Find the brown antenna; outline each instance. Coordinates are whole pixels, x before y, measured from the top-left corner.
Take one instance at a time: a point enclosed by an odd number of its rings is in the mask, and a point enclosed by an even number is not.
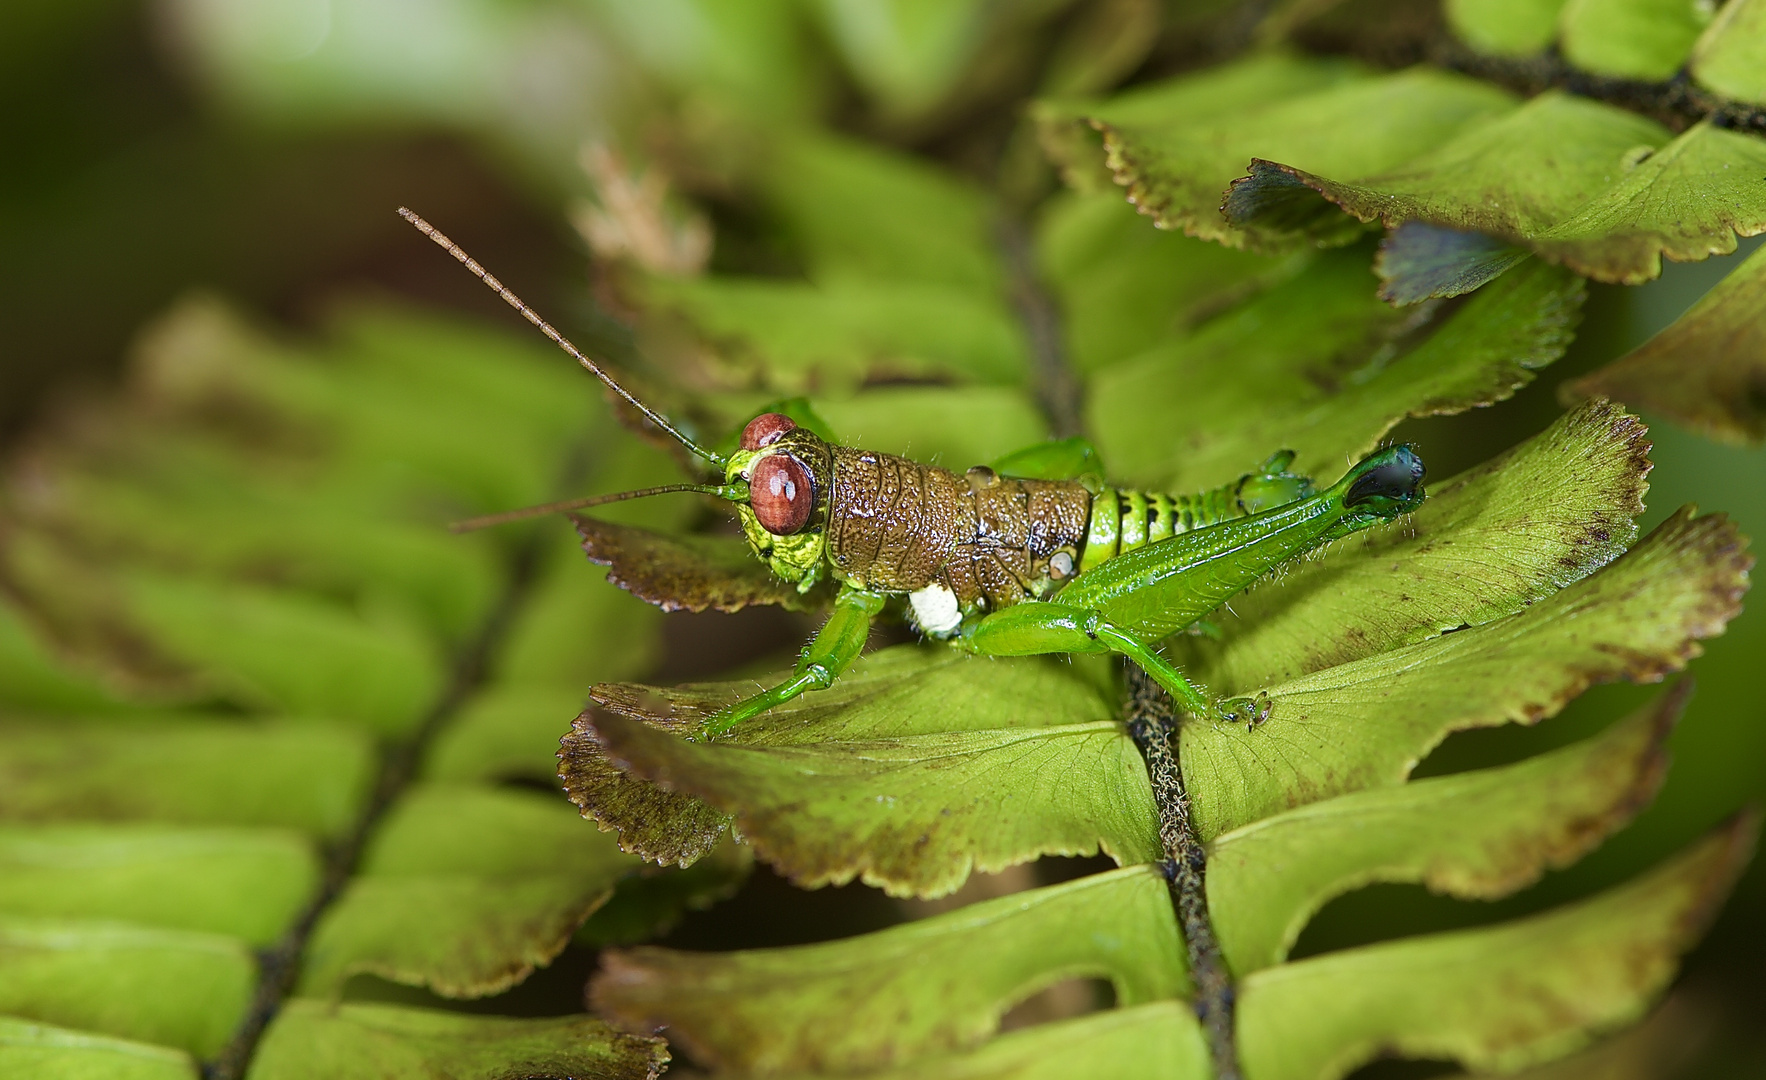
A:
[[[711,495],[731,501],[748,501],[747,484],[714,485],[671,484],[629,491],[570,499],[463,520],[449,524],[450,532],[462,533],[541,516],[667,493],[692,492]]]
[[[399,207],[398,214],[452,255],[463,265],[582,366],[661,429],[679,442],[690,451],[721,470],[727,465],[727,459],[701,446],[684,434],[665,417],[642,402],[544,320],[522,300],[455,243],[416,213],[404,207]]]

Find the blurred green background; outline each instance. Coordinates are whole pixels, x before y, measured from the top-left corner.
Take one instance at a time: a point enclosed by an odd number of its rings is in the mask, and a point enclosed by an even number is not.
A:
[[[498,300],[411,234],[392,209],[408,204],[432,219],[580,340],[618,345],[618,329],[592,302],[587,252],[567,223],[567,206],[584,186],[574,158],[584,140],[631,133],[644,115],[667,114],[671,131],[702,135],[729,117],[818,117],[967,169],[1009,153],[1015,103],[1033,91],[1027,57],[1059,67],[1061,38],[1084,28],[1065,3],[1022,4],[1017,24],[982,35],[958,25],[978,4],[898,4],[913,16],[885,26],[864,23],[861,5],[822,3],[821,38],[806,39],[787,2],[602,4],[591,0],[10,0],[0,7],[1,154],[0,159],[0,437],[10,445],[63,401],[110,387],[139,328],[182,294],[212,289],[293,334],[315,327],[338,299],[378,295],[512,325]],[[1305,933],[1300,954],[1420,929],[1503,918],[1616,882],[1683,846],[1742,804],[1766,798],[1766,698],[1753,683],[1766,659],[1766,619],[1748,613],[1693,666],[1699,690],[1674,740],[1675,765],[1660,799],[1632,828],[1584,862],[1499,905],[1461,904],[1397,886],[1364,890],[1333,903]],[[1638,288],[1594,285],[1573,351],[1513,400],[1465,416],[1408,423],[1397,435],[1420,443],[1435,476],[1447,476],[1544,427],[1558,412],[1556,386],[1625,352],[1674,319],[1740,261],[1740,256],[1666,268],[1661,280]],[[1753,1030],[1766,1012],[1766,866],[1756,863],[1714,931],[1690,961],[1683,987],[1718,1020],[1697,1075],[1766,1075],[1766,1049]],[[893,902],[856,887],[807,896],[762,873],[737,900],[687,920],[670,943],[721,948],[835,937],[899,917]],[[1687,501],[1733,514],[1753,536],[1766,533],[1766,452],[1719,445],[1655,424],[1648,529]],[[1585,736],[1653,692],[1618,685],[1594,689],[1549,724],[1458,735],[1423,765],[1425,774],[1514,759]],[[798,623],[763,613],[749,618],[672,615],[663,680],[706,674],[796,639]],[[567,960],[487,1010],[571,1008],[585,972]],[[766,264],[765,238],[748,234],[738,208],[714,206],[720,260]],[[1116,73],[1164,74],[1206,53],[1170,18],[1157,48]]]

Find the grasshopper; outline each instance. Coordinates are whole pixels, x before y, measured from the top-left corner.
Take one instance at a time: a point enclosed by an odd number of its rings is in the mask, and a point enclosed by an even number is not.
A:
[[[874,620],[892,597],[906,597],[913,624],[926,636],[978,655],[1013,656],[1065,653],[1118,653],[1139,665],[1192,716],[1255,727],[1270,715],[1267,695],[1215,700],[1156,651],[1160,639],[1195,626],[1228,599],[1283,564],[1339,538],[1407,515],[1423,502],[1425,466],[1411,445],[1377,449],[1324,490],[1287,470],[1295,455],[1284,450],[1232,483],[1201,494],[1175,495],[1114,488],[1082,474],[1095,459],[1082,439],[1044,444],[961,474],[899,456],[840,445],[784,412],[766,412],[748,421],[736,451],[726,457],[702,446],[619,384],[451,241],[408,209],[399,212],[475,274],[572,357],[665,433],[720,473],[722,484],[678,484],[550,504],[462,523],[463,529],[671,491],[708,493],[733,504],[751,551],[779,577],[805,592],[830,577],[839,584],[829,618],[803,652],[790,678],[716,712],[703,723],[698,737],[710,739],[729,733],[744,721],[805,693],[830,687],[861,653]]]

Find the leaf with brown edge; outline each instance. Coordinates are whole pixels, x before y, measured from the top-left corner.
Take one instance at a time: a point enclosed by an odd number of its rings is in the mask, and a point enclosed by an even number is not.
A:
[[[1112,689],[1097,681],[1097,669],[1035,660],[976,661],[944,647],[902,646],[861,657],[833,687],[797,699],[742,724],[732,741],[788,745],[830,738],[863,738],[950,730],[956,726],[1036,724],[1112,716]],[[625,774],[616,757],[609,758],[592,711],[580,716],[561,744],[559,774],[570,799],[588,816],[620,834],[624,849],[659,862],[687,865],[707,853],[728,826],[728,816],[688,794],[662,789]],[[715,711],[755,691],[761,682],[694,684],[666,689],[626,683],[600,684],[591,691],[592,698],[607,711],[685,737]],[[1031,699],[1047,703],[1046,713],[1013,708],[1014,702]],[[1006,679],[976,681],[977,670]],[[1013,696],[1014,687],[1030,699]]]
[[[1040,1024],[1010,1032],[971,1050],[919,1060],[890,1069],[862,1074],[864,1080],[1115,1080],[1144,1077],[1165,1080],[1209,1080],[1213,1075],[1203,1034],[1190,1004],[1174,1001],[1161,1001],[1125,1008],[1102,1010],[1080,1018]],[[799,1080],[815,1080],[806,1074],[790,1073]]]
[[[616,831],[621,849],[660,864],[690,865],[709,854],[728,829],[730,816],[693,796],[671,791],[627,773],[607,752],[596,725],[596,709],[581,713],[561,740],[558,774],[568,797],[584,817],[592,818],[605,830]],[[682,734],[692,731],[697,723],[646,720]]]
[[[1233,695],[1508,615],[1584,577],[1620,555],[1635,537],[1651,466],[1646,428],[1615,402],[1590,401],[1562,416],[1547,431],[1457,476],[1428,483],[1428,499],[1400,528],[1372,530],[1332,546],[1321,558],[1299,562],[1277,578],[1235,598],[1214,617],[1221,639],[1175,638],[1176,661],[1219,694]]]
[[[458,998],[482,997],[509,988],[558,955],[582,921],[611,896],[617,883],[638,870],[638,860],[617,850],[611,838],[589,829],[554,798],[523,790],[474,785],[426,785],[410,791],[394,806],[371,839],[359,870],[321,919],[306,949],[300,992],[312,995],[337,994],[352,975],[368,974]]]
[[[971,656],[941,644],[895,646],[861,656],[830,689],[808,693],[746,721],[723,742],[760,745],[814,745],[822,742],[987,729],[1037,727],[1089,721],[1114,716],[1116,688],[1111,664],[1099,658],[999,658]],[[788,676],[783,672],[751,681],[688,684],[668,689],[629,683],[604,683],[592,688],[591,697],[612,713],[653,722],[659,729],[683,733],[721,707]]]
[[[1037,990],[1066,978],[1092,976],[1111,979],[1121,1006],[1188,995],[1187,965],[1164,878],[1154,868],[1142,865],[985,901],[929,918],[841,941],[785,948],[702,954],[650,947],[609,953],[589,992],[595,1010],[635,1032],[663,1028],[700,1063],[743,1073],[806,1071],[846,1072],[880,1067],[978,1043],[995,1033],[1006,1009]]]
[[[1395,229],[1378,268],[1386,282],[1381,295],[1400,303],[1463,292],[1507,269],[1524,250],[1602,282],[1638,284],[1659,276],[1662,258],[1688,262],[1735,251],[1736,238],[1766,231],[1766,196],[1758,179],[1766,165],[1766,140],[1702,122],[1673,138],[1661,127],[1615,108],[1553,92],[1535,99],[1519,110],[1381,176],[1359,179],[1314,173],[1266,160],[1253,161],[1248,178],[1236,182],[1223,208],[1229,221],[1248,227],[1280,219],[1281,208],[1296,201],[1306,206],[1302,189],[1320,193],[1362,221],[1378,220]]]
[[[1665,743],[1692,689],[1688,679],[1597,737],[1516,764],[1353,793],[1278,814],[1227,833],[1210,844],[1207,887],[1214,926],[1233,969],[1241,975],[1281,962],[1311,916],[1332,897],[1373,882],[1420,882],[1436,892],[1467,899],[1496,899],[1533,883],[1547,869],[1572,864],[1628,822],[1652,800],[1668,769]]]
[[[534,1018],[477,1015],[375,1003],[331,1003],[296,999],[283,1006],[268,1030],[250,1069],[253,1080],[387,1080],[542,1080],[655,1080],[671,1059],[662,1039],[623,1034],[588,1016]]]
[[[1724,1010],[1709,992],[1683,986],[1675,990],[1643,1021],[1572,1055],[1509,1075],[1515,1080],[1654,1080],[1685,1075],[1685,1069],[1709,1049],[1724,1022]],[[1448,1080],[1469,1080],[1470,1074],[1456,1074]]]
[[[1610,396],[1662,414],[1709,437],[1727,443],[1757,445],[1766,439],[1766,325],[1759,316],[1766,299],[1766,249],[1754,253],[1672,324],[1622,358],[1561,388],[1565,397]]]
[[[1736,236],[1753,236],[1766,229],[1766,187],[1759,178],[1766,175],[1766,140],[1702,121],[1637,164],[1597,197],[1528,244],[1544,257],[1599,281],[1636,285],[1659,276],[1663,256],[1674,261],[1693,261],[1736,251]]]
[[[538,968],[547,966],[569,943],[578,926],[612,894],[611,883],[573,874],[538,873],[519,879],[492,879],[463,873],[359,878],[350,883],[308,944],[307,971],[298,989],[305,996],[337,996],[354,975],[371,975],[400,984],[424,987],[443,997],[469,999],[498,994],[522,982]]]
[[[1420,67],[1384,76],[1363,79],[1239,112],[1175,113],[1161,120],[1097,121],[1105,137],[1106,160],[1118,184],[1128,188],[1130,199],[1162,227],[1240,247],[1285,251],[1306,242],[1345,243],[1361,233],[1361,225],[1342,216],[1300,182],[1272,177],[1249,189],[1233,184],[1253,158],[1283,161],[1306,173],[1355,180],[1396,169],[1482,121],[1513,110],[1514,97],[1485,83],[1436,69]],[[1381,116],[1380,124],[1365,123],[1368,116]]]
[[[1427,935],[1331,953],[1257,972],[1241,983],[1238,1017],[1239,1046],[1247,1075],[1263,1080],[1333,1080],[1383,1053],[1453,1059],[1478,1072],[1509,1072],[1562,1055],[1641,1015],[1677,969],[1680,955],[1695,942],[1718,911],[1753,850],[1759,818],[1751,813],[1734,819],[1682,854],[1628,884],[1537,916],[1473,930]]]
[[[589,561],[609,567],[607,581],[666,611],[737,611],[752,605],[778,605],[795,611],[818,608],[821,597],[806,596],[793,585],[778,578],[740,539],[669,536],[638,527],[619,525],[575,514],[570,515]]]
[[[973,870],[992,871],[1044,855],[1089,855],[1103,851],[1123,863],[1151,860],[1159,851],[1151,792],[1138,752],[1114,719],[1036,728],[962,731],[793,746],[687,742],[644,723],[604,713],[596,717],[596,730],[609,755],[633,773],[669,791],[688,793],[732,814],[734,826],[764,859],[805,888],[860,879],[897,896],[942,896],[957,889]]]
[[[1697,518],[1685,507],[1622,557],[1598,572],[1511,616],[1329,668],[1268,688],[1274,711],[1253,733],[1238,726],[1191,721],[1181,729],[1182,758],[1194,825],[1205,840],[1286,809],[1362,789],[1400,784],[1421,757],[1452,731],[1512,722],[1533,723],[1555,712],[1589,686],[1622,678],[1637,682],[1657,681],[1703,651],[1698,641],[1717,635],[1738,612],[1752,562],[1743,536],[1723,514]]]
[[[754,683],[701,684],[668,690],[624,684],[602,685],[592,692],[606,710],[586,713],[564,745],[565,787],[586,814],[619,831],[625,848],[662,861],[690,861],[710,849],[726,820],[718,811],[736,813],[738,829],[762,856],[805,882],[866,880],[909,895],[943,894],[958,887],[972,868],[998,868],[1042,853],[1108,850],[1123,856],[1146,847],[1152,805],[1135,808],[1127,792],[1144,789],[1146,773],[1114,722],[1116,692],[1106,663],[971,657],[944,646],[898,646],[863,657],[830,689],[803,696],[744,723],[732,736],[709,744],[684,741],[708,713],[756,689]],[[1084,797],[1065,807],[1041,767],[1075,770],[1089,778]],[[1051,831],[1045,842],[1031,842],[1037,824],[1010,816],[1013,783],[1024,783],[1024,802]],[[968,788],[969,772],[997,767],[1006,771]],[[913,845],[929,845],[928,857],[913,856]],[[792,779],[802,767],[818,771],[811,777]]]
[[[1153,126],[1268,104],[1366,77],[1362,67],[1335,57],[1305,57],[1266,52],[1170,80],[1134,87],[1106,100],[1066,97],[1047,98],[1033,103],[1028,114],[1036,124],[1039,143],[1068,186],[1087,195],[1108,192],[1119,197],[1102,157],[1098,130],[1108,125]]]
[[[1473,231],[1506,240],[1529,240],[1558,224],[1622,178],[1627,154],[1652,154],[1671,138],[1662,125],[1614,107],[1551,90],[1492,122],[1470,127],[1444,144],[1372,174],[1351,175],[1287,163],[1264,162],[1245,179],[1236,182],[1221,210],[1229,222],[1250,229],[1269,219],[1284,224],[1271,192],[1285,192],[1297,184],[1313,189],[1362,222],[1379,221],[1391,228],[1411,219],[1456,230]]]

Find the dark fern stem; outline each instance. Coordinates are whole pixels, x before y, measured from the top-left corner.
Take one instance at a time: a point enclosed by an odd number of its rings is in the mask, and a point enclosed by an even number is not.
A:
[[[1529,95],[1555,88],[1653,118],[1678,132],[1708,118],[1718,127],[1759,134],[1766,133],[1766,108],[1727,100],[1697,86],[1685,70],[1662,83],[1593,74],[1572,66],[1555,48],[1529,57],[1507,57],[1479,54],[1453,38],[1443,38],[1434,43],[1429,52],[1437,64]]]
[[[1186,792],[1174,744],[1177,727],[1174,705],[1164,690],[1138,666],[1128,663],[1125,722],[1146,763],[1158,811],[1160,836],[1166,857],[1162,865],[1175,906],[1196,991],[1195,1010],[1203,1028],[1217,1080],[1240,1080],[1235,1034],[1235,986],[1212,927],[1205,890],[1206,855],[1191,826]]]
[[[1039,404],[1056,439],[1082,434],[1081,387],[1067,361],[1058,306],[1036,274],[1030,232],[1020,220],[1006,219],[999,228],[999,245],[1008,276],[1011,298],[1030,347],[1032,384]]]
[[[239,1080],[246,1075],[261,1039],[296,985],[304,952],[318,923],[339,897],[355,872],[368,840],[392,806],[415,779],[423,751],[488,677],[489,664],[533,582],[542,548],[536,530],[515,554],[507,586],[477,631],[455,657],[448,683],[411,736],[383,751],[373,796],[349,834],[327,853],[318,891],[282,939],[258,954],[259,981],[240,1026],[215,1058],[202,1066],[203,1080]]]

